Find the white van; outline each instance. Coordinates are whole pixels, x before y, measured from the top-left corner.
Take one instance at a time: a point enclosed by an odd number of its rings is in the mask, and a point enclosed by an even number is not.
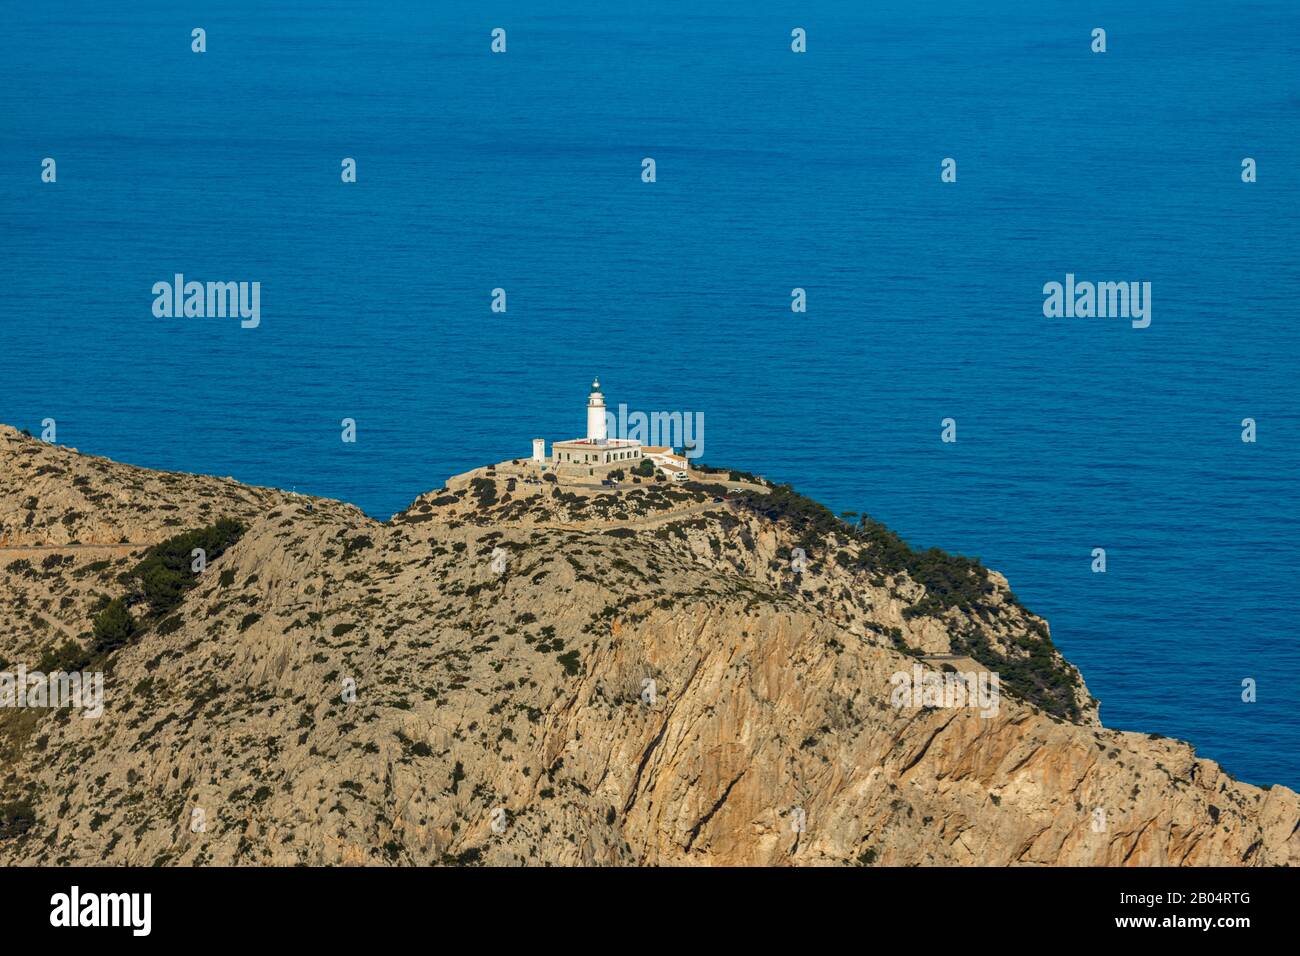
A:
[[[683,471],[672,472],[671,475],[672,480],[676,482],[684,482],[689,480],[689,476],[687,472]]]

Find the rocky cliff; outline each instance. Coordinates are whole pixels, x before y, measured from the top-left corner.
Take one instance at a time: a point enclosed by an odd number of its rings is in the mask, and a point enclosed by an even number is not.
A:
[[[1181,741],[1104,729],[1080,675],[1054,650],[1046,623],[1022,607],[999,574],[939,551],[915,552],[874,521],[847,523],[790,490],[726,472],[680,487],[630,479],[615,489],[539,480],[521,462],[465,474],[383,523],[347,505],[214,478],[148,471],[77,453],[0,428],[0,670],[74,668],[105,673],[103,715],[89,719],[74,709],[0,708],[0,864],[233,864],[1280,865],[1300,859],[1300,802],[1291,790],[1241,785]],[[996,673],[1001,693],[995,709],[896,699],[896,674]],[[184,565],[196,546],[211,556],[200,573]]]

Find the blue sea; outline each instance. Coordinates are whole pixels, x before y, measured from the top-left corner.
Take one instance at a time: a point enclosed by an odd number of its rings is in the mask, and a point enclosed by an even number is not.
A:
[[[0,29],[0,421],[35,431],[53,417],[59,443],[134,464],[209,473],[349,500],[383,519],[458,471],[530,452],[530,439],[581,435],[593,375],[615,408],[704,413],[704,459],[786,481],[838,511],[868,511],[916,544],[973,555],[1005,573],[1100,699],[1106,725],[1184,738],[1243,780],[1300,787],[1299,486],[1300,7],[1293,0],[1109,2],[568,3],[140,2],[52,2],[7,5]],[[197,280],[261,282],[261,326],[220,318],[155,318],[151,286],[178,273]],[[1152,324],[1142,330],[1121,319],[1044,317],[1043,286],[1070,273],[1080,281],[1150,281]],[[489,52],[494,27],[507,30],[507,53]],[[357,183],[341,183],[342,158],[356,159]],[[42,158],[57,160],[57,183],[41,182]],[[791,289],[806,289],[807,313],[791,312]],[[356,419],[357,443],[341,442],[341,419]],[[507,290],[507,312],[491,312],[491,289]],[[940,182],[940,162],[956,159],[957,182]],[[807,30],[807,53],[791,52],[793,28]],[[206,29],[206,53],[191,52],[192,28]],[[1091,572],[1093,548],[1107,550],[1107,572]],[[1258,182],[1242,182],[1242,158],[1256,160]],[[957,421],[957,442],[940,442],[943,419]],[[1090,51],[1095,27],[1107,30],[1106,53]],[[1256,420],[1258,441],[1242,442],[1242,419]],[[1241,702],[1245,678],[1257,681],[1257,702]],[[656,182],[641,181],[643,158],[656,160]]]

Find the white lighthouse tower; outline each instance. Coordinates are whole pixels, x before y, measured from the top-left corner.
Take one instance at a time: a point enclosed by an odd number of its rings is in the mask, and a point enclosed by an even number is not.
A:
[[[639,440],[608,437],[608,430],[605,399],[597,379],[592,386],[587,405],[587,426],[586,437],[552,443],[552,454],[548,460],[551,466],[561,477],[588,478],[610,471],[637,465],[642,457],[642,447]]]
[[[592,441],[603,442],[607,440],[606,411],[604,397],[600,390],[598,379],[593,381],[592,388],[587,406],[587,438]]]

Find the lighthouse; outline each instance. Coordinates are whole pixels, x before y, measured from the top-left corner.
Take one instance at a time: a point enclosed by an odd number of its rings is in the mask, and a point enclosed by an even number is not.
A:
[[[600,386],[598,379],[593,381],[592,387],[587,406],[587,439],[594,442],[604,443],[607,438],[606,417],[606,409],[603,395],[599,390]]]
[[[601,392],[599,380],[595,380],[588,398],[586,437],[553,442],[551,457],[544,459],[556,473],[570,478],[592,477],[606,472],[637,465],[642,457],[642,447],[639,440],[608,437],[605,397]],[[535,445],[534,456],[536,461],[537,450]]]

